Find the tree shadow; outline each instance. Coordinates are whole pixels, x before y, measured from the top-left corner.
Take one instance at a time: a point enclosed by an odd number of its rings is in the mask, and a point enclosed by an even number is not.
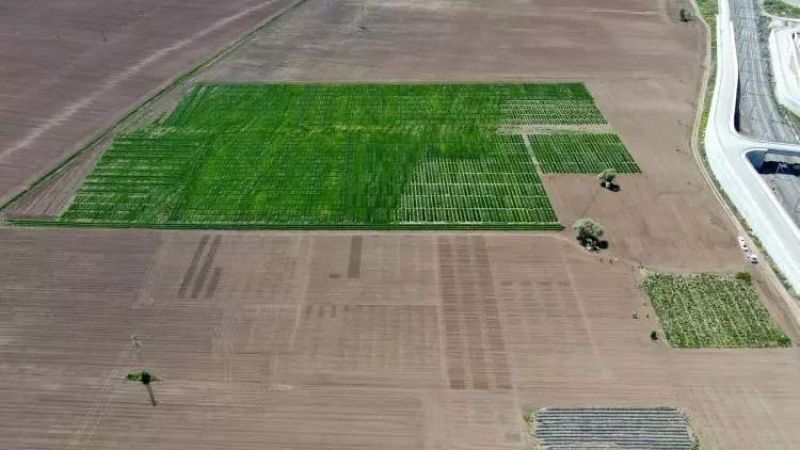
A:
[[[601,187],[608,190],[612,192],[619,192],[622,188],[617,184],[613,182],[600,181],[602,182],[600,183]]]

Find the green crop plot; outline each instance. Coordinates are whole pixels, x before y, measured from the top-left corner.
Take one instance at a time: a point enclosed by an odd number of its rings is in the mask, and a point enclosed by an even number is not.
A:
[[[201,85],[192,90],[167,119],[116,139],[60,218],[63,223],[193,227],[294,227],[493,227],[561,229],[521,136],[500,134],[497,129],[520,124],[594,124],[606,122],[585,87],[579,84],[385,84],[381,85],[333,84],[251,84],[243,85]]]
[[[789,338],[775,325],[768,312],[760,302],[756,290],[750,282],[738,280],[731,276],[706,274],[692,275],[652,274],[645,277],[644,286],[658,315],[669,342],[676,347],[695,348],[776,347],[792,345]]]
[[[543,172],[550,173],[598,173],[607,168],[614,168],[619,173],[639,173],[640,169],[618,137],[613,134],[541,134],[529,136],[529,141]]]

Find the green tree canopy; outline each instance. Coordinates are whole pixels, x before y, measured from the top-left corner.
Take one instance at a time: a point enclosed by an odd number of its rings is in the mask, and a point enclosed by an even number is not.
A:
[[[127,380],[135,382],[140,382],[145,385],[149,385],[151,381],[158,381],[158,379],[150,374],[147,370],[143,370],[138,372],[132,372],[127,375]]]
[[[576,231],[578,238],[584,241],[599,241],[604,234],[604,230],[600,224],[589,218],[581,218],[574,225],[574,230]]]
[[[616,169],[612,168],[608,168],[603,170],[599,175],[598,173],[598,179],[601,179],[600,180],[608,183],[612,183],[616,177],[617,173]]]

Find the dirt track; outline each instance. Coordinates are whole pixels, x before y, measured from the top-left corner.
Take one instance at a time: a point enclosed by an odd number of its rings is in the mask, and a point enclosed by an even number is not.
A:
[[[684,270],[739,270],[745,267],[731,227],[701,177],[687,148],[704,50],[700,27],[677,24],[659,2],[573,0],[494,3],[473,1],[308,1],[199,77],[208,80],[527,80],[586,80],[609,121],[644,170],[643,175],[621,177],[622,193],[602,192],[591,177],[547,176],[545,182],[560,218],[566,225],[588,214],[605,224],[617,263],[604,262],[576,247],[568,234],[449,233],[263,233],[0,229],[0,434],[8,448],[218,448],[367,449],[524,448],[523,409],[550,405],[673,404],[687,410],[705,449],[799,449],[798,349],[731,351],[677,351],[648,339],[655,322],[637,287],[639,261],[648,267]],[[254,23],[274,4],[201,40],[139,72],[96,100],[97,116],[82,107],[61,124],[48,129],[31,148],[0,160],[2,191],[6,195],[101,128],[147,92]],[[87,82],[85,71],[53,77],[48,97],[60,107],[36,109],[35,95],[1,110],[4,124],[32,121],[25,130],[35,129],[81,98],[92,97],[114,71]],[[168,8],[158,17],[170,38],[184,37],[257,2],[205,6],[196,22]],[[173,42],[148,28],[121,27],[120,42],[134,54],[113,50],[124,67]],[[165,380],[153,386],[161,404],[153,410],[142,387],[121,381],[127,371],[143,364]],[[46,70],[33,66],[1,74],[21,93],[32,73],[44,78]],[[117,67],[93,46],[80,68]],[[29,19],[36,32],[52,27],[46,17]],[[3,131],[2,149],[26,135]],[[781,307],[768,296],[768,306],[786,328]],[[67,17],[81,17],[93,2],[81,2]],[[3,17],[26,17],[31,11],[5,8]],[[134,333],[144,346],[138,354],[130,341]]]

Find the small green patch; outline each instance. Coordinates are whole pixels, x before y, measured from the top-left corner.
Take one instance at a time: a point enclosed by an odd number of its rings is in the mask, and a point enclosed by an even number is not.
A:
[[[541,134],[528,136],[530,143],[543,172],[550,173],[597,173],[609,168],[613,168],[619,173],[640,173],[639,168],[619,138],[613,134],[568,134]]]
[[[780,0],[763,0],[763,7],[766,13],[774,15],[784,17],[800,17],[800,8],[797,7]]]
[[[704,274],[681,275],[673,274],[649,274],[644,281],[644,287],[651,300],[669,342],[675,347],[690,348],[782,347],[791,346],[791,341],[775,324],[760,300],[753,284],[728,275]]]
[[[708,22],[712,29],[712,33],[714,32],[713,29],[715,25],[716,16],[718,13],[718,6],[719,0],[697,0],[697,4],[704,19]]]

